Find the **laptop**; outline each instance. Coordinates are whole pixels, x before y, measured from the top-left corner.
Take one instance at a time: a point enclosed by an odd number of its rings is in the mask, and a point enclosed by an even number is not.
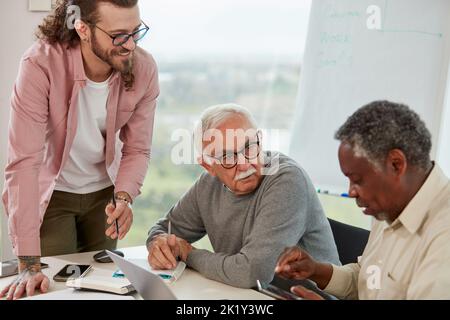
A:
[[[121,270],[133,286],[137,292],[141,295],[144,300],[175,300],[177,299],[166,283],[162,280],[160,276],[153,273],[115,254],[110,251],[106,250],[108,255]]]

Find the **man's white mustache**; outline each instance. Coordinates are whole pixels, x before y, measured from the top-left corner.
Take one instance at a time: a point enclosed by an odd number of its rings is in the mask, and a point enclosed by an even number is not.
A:
[[[253,167],[250,167],[247,171],[239,173],[234,179],[236,181],[244,179],[250,176],[256,172],[258,171]]]

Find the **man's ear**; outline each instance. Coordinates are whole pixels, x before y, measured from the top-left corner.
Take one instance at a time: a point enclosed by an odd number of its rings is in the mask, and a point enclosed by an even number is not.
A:
[[[80,38],[81,41],[89,41],[91,36],[91,31],[89,27],[86,23],[79,19],[78,18],[75,22],[74,26],[77,33]]]
[[[197,158],[197,162],[212,176],[216,176],[215,170],[213,169],[212,164],[209,160],[208,162],[208,158],[202,156],[198,156]]]
[[[394,149],[390,151],[389,152],[387,158],[387,165],[390,172],[399,177],[403,176],[406,172],[407,166],[407,159],[404,153],[399,149]]]

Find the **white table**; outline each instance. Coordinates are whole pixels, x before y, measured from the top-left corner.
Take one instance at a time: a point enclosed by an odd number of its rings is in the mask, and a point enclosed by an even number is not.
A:
[[[197,272],[187,267],[182,276],[175,282],[169,285],[178,299],[205,300],[235,299],[250,300],[270,300],[271,298],[252,289],[243,289],[234,287],[215,281],[207,279]],[[93,260],[93,255],[97,252],[82,253],[42,258],[42,262],[49,263],[49,268],[42,270],[49,278],[51,282],[49,293],[52,293],[52,298],[58,299],[56,292],[61,291],[61,293],[67,289],[64,282],[54,282],[52,278],[57,272],[67,264],[89,264],[93,265],[93,269],[88,275],[109,276],[118,268],[112,263],[98,263]],[[147,257],[147,251],[145,246],[135,247],[120,249],[125,254],[125,258],[136,259],[142,259]],[[12,281],[14,277],[0,279],[0,288],[3,288]],[[89,299],[89,295],[94,293],[87,292],[80,295],[80,299]],[[140,299],[140,295],[134,294],[135,298]]]

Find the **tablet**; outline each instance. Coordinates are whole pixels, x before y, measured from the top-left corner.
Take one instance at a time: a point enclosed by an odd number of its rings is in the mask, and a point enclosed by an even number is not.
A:
[[[257,281],[257,285],[260,292],[272,297],[278,300],[304,300],[300,297],[294,294],[279,288],[273,285],[262,282],[258,280]]]

